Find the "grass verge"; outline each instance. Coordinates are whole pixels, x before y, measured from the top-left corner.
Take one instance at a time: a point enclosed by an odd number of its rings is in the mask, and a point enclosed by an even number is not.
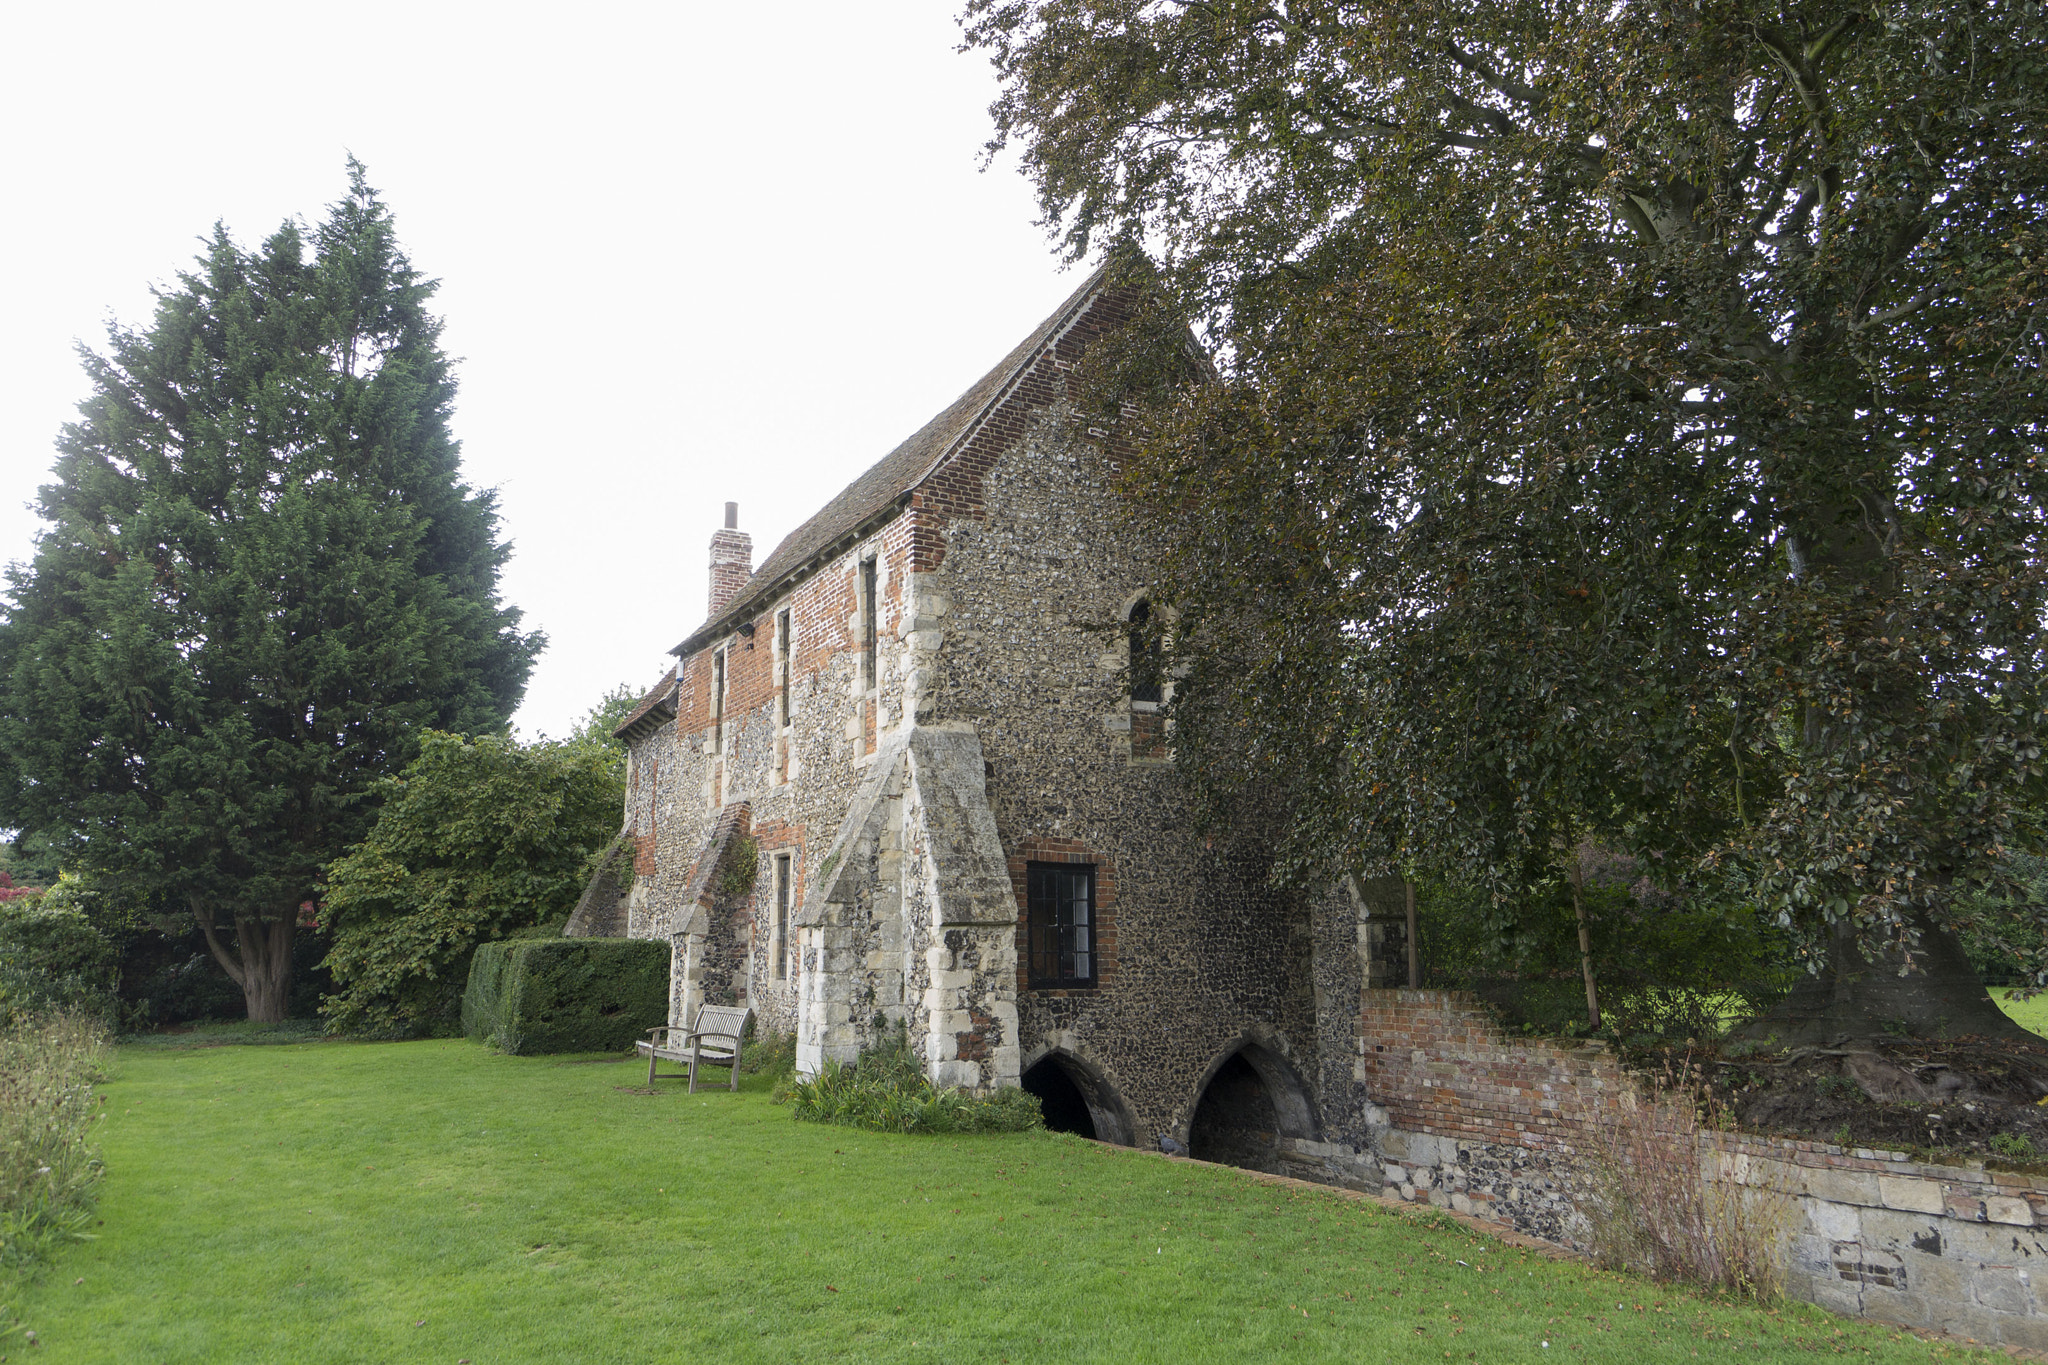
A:
[[[1994,987],[1989,989],[1993,998],[2007,1015],[2026,1028],[2038,1034],[2048,1037],[2048,991],[2037,994],[2025,1001],[2016,999],[2014,987]]]
[[[0,1031],[0,1269],[17,1273],[40,1266],[58,1244],[86,1237],[102,1168],[91,1139],[100,1104],[93,1091],[108,1037],[100,1021],[74,1012],[17,1018]],[[0,1337],[8,1331],[4,1312],[0,1312]]]
[[[1814,1351],[1886,1362],[1973,1355],[1794,1306],[1762,1311],[1515,1249],[1429,1216],[1050,1134],[898,1136],[793,1122],[756,1075],[736,1094],[644,1086],[644,1063],[503,1056],[456,1041],[124,1052],[106,1092],[104,1226],[19,1304],[44,1362],[640,1362],[659,1359],[750,1361],[1591,1361],[1807,1359]]]

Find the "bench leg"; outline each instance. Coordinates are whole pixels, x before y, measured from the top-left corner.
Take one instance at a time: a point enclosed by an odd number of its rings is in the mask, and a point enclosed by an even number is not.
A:
[[[701,1049],[701,1043],[693,1040],[692,1052],[689,1068],[689,1093],[696,1094],[698,1068]]]
[[[650,1045],[649,1054],[650,1062],[648,1076],[648,1088],[653,1088],[658,1057],[656,1049]]]
[[[730,1091],[736,1092],[738,1083],[740,1054],[739,1043],[735,1041],[733,1054],[729,1062],[730,1074]]]

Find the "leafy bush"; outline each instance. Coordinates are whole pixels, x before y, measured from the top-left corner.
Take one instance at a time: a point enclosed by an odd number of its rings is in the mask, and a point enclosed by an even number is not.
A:
[[[627,939],[560,938],[503,941],[485,944],[475,952],[461,1006],[463,1034],[511,1055],[626,1050],[667,1017],[671,949],[665,942]]]
[[[910,1133],[964,1133],[1017,1132],[1043,1126],[1039,1099],[1013,1086],[983,1097],[933,1085],[909,1046],[906,1031],[901,1023],[877,1045],[863,1052],[851,1066],[828,1061],[820,1075],[778,1086],[777,1098],[793,1104],[793,1118],[885,1132]]]
[[[1719,1036],[1728,1018],[1760,1014],[1790,987],[1796,974],[1781,938],[1751,906],[1675,896],[1649,883],[1628,858],[1589,851],[1590,873],[1583,893],[1604,1030],[1634,1044]],[[1513,905],[1496,906],[1480,891],[1435,883],[1417,888],[1424,985],[1474,991],[1510,1024],[1541,1035],[1584,1032],[1586,1009],[1575,913],[1563,880],[1532,875],[1528,892]]]
[[[788,1033],[768,1033],[746,1042],[742,1049],[740,1069],[743,1074],[763,1074],[779,1082],[794,1076],[796,1035]]]
[[[418,758],[383,788],[385,804],[367,840],[329,867],[324,909],[335,937],[327,962],[338,988],[321,1007],[336,1032],[386,1036],[456,1032],[475,945],[567,914],[580,895],[590,855],[606,846],[616,831],[623,798],[620,764],[613,749],[587,739],[522,745],[510,739],[428,733]]]
[[[101,1166],[88,1136],[99,1106],[91,1086],[101,1078],[99,1064],[108,1040],[104,1023],[96,1017],[75,1013],[54,1013],[33,1018],[20,1017],[0,1030],[0,1266],[20,1268],[42,1260],[57,1243],[82,1236],[90,1222]]]
[[[2028,987],[2039,985],[2020,964],[2039,952],[2044,929],[2037,908],[2048,901],[2048,857],[2035,854],[2014,854],[2009,869],[2018,886],[2008,893],[1994,893],[1974,888],[1957,897],[1957,910],[1962,923],[1961,943],[1968,958],[1986,984]]]
[[[116,1010],[113,990],[116,953],[112,944],[79,912],[44,899],[0,901],[0,1025],[54,1011],[82,1012],[110,1022]]]
[[[2023,1134],[2002,1133],[1991,1137],[1989,1144],[1992,1150],[2002,1155],[2020,1160],[2032,1160],[2037,1152],[2031,1139]]]

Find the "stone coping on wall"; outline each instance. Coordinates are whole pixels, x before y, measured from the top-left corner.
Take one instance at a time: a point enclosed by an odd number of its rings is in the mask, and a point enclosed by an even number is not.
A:
[[[1785,1193],[1849,1204],[2026,1228],[2048,1227],[2048,1175],[1991,1169],[1977,1163],[1956,1166],[1915,1161],[1907,1152],[1845,1147],[1812,1141],[1743,1133],[1710,1134],[1707,1176],[1753,1185],[1782,1181]]]

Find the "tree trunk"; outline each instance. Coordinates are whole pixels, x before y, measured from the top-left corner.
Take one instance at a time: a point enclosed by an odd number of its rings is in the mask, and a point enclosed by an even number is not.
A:
[[[1770,1013],[1738,1030],[1739,1036],[1791,1044],[1900,1034],[1933,1038],[1969,1034],[2039,1040],[2013,1022],[1991,999],[1955,936],[1917,914],[1912,921],[1920,946],[1909,955],[1894,948],[1871,961],[1859,950],[1855,928],[1845,920],[1834,927],[1823,971],[1805,979]],[[1787,536],[1787,549],[1793,574],[1861,583],[1884,598],[1896,595],[1898,578],[1890,559],[1895,516],[1890,500],[1867,492],[1816,519],[1816,527]],[[1822,707],[1809,703],[1801,719],[1801,746],[1818,761],[1841,742]]]
[[[1587,1007],[1589,1032],[1597,1032],[1601,1026],[1601,1016],[1598,1001],[1595,977],[1591,959],[1589,926],[1582,904],[1584,866],[1582,854],[1575,848],[1568,872],[1576,921]]]
[[[1955,937],[1922,918],[1915,923],[1922,937],[1907,972],[1904,954],[1893,952],[1870,962],[1858,951],[1854,929],[1845,923],[1837,927],[1830,944],[1828,963],[1818,975],[1806,977],[1773,1010],[1739,1030],[1739,1036],[1783,1046],[1829,1044],[1839,1040],[1901,1035],[1936,1038],[1978,1035],[2039,1043],[2038,1037],[2021,1028],[1993,1002]]]
[[[1421,967],[1417,909],[1414,883],[1410,879],[1403,878],[1407,941],[1407,970],[1408,986],[1412,989],[1419,989],[1421,984]]]
[[[297,906],[280,907],[271,915],[237,914],[234,921],[236,943],[232,949],[222,940],[211,907],[195,899],[191,902],[195,918],[213,956],[244,994],[248,1018],[253,1022],[282,1023],[287,1017],[291,983],[293,935]]]

